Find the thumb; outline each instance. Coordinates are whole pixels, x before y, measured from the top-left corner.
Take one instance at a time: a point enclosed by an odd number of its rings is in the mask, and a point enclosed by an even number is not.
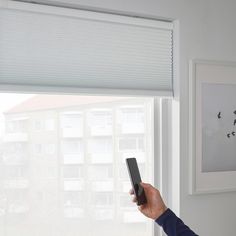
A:
[[[139,184],[145,189],[149,187],[150,185],[150,184],[142,182]]]

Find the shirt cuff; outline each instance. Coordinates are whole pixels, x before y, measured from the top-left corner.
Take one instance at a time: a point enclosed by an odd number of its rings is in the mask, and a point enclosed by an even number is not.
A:
[[[168,208],[162,215],[158,217],[155,221],[158,225],[163,226],[163,225],[165,222],[169,217],[174,217],[172,216],[176,217],[174,213]]]

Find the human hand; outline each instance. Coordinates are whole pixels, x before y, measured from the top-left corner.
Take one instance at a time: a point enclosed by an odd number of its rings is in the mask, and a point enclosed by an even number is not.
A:
[[[140,206],[138,208],[144,215],[154,220],[160,217],[167,209],[161,196],[159,190],[158,190],[151,185],[146,183],[140,183],[140,184],[144,189],[147,201],[147,203]],[[133,189],[129,191],[131,195],[134,195],[134,193]],[[135,196],[133,198],[133,202],[137,202],[137,200]]]

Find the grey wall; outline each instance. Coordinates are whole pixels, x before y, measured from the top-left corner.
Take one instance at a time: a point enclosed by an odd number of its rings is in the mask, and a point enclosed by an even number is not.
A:
[[[236,61],[236,49],[235,45],[236,39],[236,31],[235,27],[236,17],[236,0],[138,0],[77,0],[81,6],[88,6],[94,8],[98,8],[144,15],[160,18],[178,20],[179,24],[179,85],[176,93],[180,102],[180,174],[180,215],[188,225],[198,232],[199,235],[208,236],[235,235],[236,225],[236,219],[235,215],[236,209],[236,193],[227,193],[192,196],[188,195],[189,173],[188,167],[189,165],[188,143],[189,138],[188,133],[188,86],[189,82],[188,71],[188,65],[189,59],[194,58],[219,60]]]

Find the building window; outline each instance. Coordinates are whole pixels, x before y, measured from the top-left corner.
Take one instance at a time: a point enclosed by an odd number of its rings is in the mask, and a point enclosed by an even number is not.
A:
[[[55,127],[55,119],[49,118],[51,119],[46,119],[45,122],[45,130],[48,131],[53,131]]]
[[[109,179],[113,177],[113,165],[91,165],[93,166],[89,166],[88,173],[88,178],[92,180],[104,180]]]
[[[113,146],[112,139],[110,138],[95,138],[93,139],[89,139],[88,142],[88,150],[90,157],[90,159],[91,163],[95,164],[99,163],[101,164],[112,163],[113,161]]]
[[[99,109],[95,110],[96,109],[89,111],[88,116],[88,124],[90,131],[90,135],[93,136],[107,136],[112,135],[113,130],[112,117],[112,110],[110,109]]]
[[[66,166],[67,165],[63,166],[63,175],[64,179],[79,179],[84,177],[84,171],[82,166],[78,166],[74,165]]]
[[[44,121],[42,120],[35,120],[34,123],[34,127],[35,131],[42,131],[44,128]]]
[[[34,122],[34,127],[35,131],[53,131],[55,126],[55,119],[49,118],[51,119],[46,119],[43,117],[40,119],[36,119]]]
[[[55,153],[55,148],[56,150],[55,145],[54,143],[46,143],[44,147],[45,149],[45,154],[52,155]]]
[[[77,110],[78,111],[74,111],[72,110],[70,111],[62,112],[60,119],[60,124],[62,131],[62,136],[65,138],[74,138],[83,137],[83,132],[84,128],[83,123],[83,113]]]
[[[145,124],[146,126],[145,117],[145,108],[142,106],[134,105],[132,106],[122,106],[118,111],[118,121],[120,124],[121,130],[119,131],[123,134],[132,134],[141,133],[141,134],[145,133]]]
[[[83,207],[85,200],[85,193],[83,192],[71,192],[67,191],[69,192],[64,192],[64,196],[63,194],[64,200],[64,206],[68,207],[72,207],[72,206],[76,207],[80,206],[78,207]]]
[[[22,133],[27,132],[28,126],[29,125],[28,118],[23,118],[19,116],[18,118],[14,118],[14,117],[13,115],[12,119],[9,119],[6,124],[6,128],[7,132],[12,133]]]
[[[82,153],[83,153],[83,142],[80,140],[68,139],[70,140],[63,140],[62,143],[62,148],[63,154],[73,154],[78,155]]]

